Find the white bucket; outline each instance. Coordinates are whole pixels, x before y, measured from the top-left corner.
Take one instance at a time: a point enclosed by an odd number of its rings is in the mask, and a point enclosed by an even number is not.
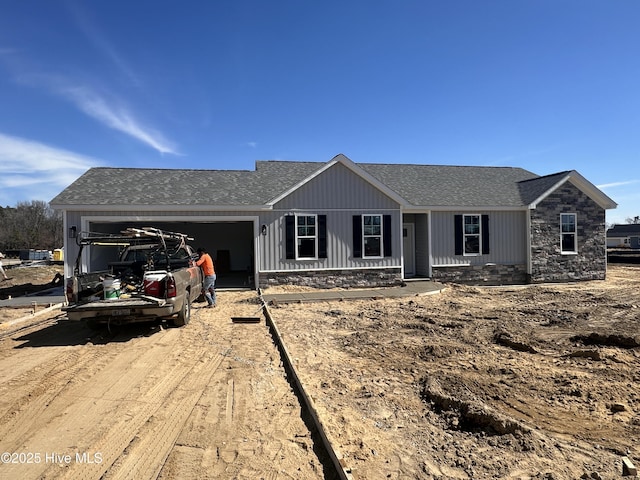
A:
[[[120,290],[121,284],[119,279],[105,278],[103,282],[104,298],[107,300],[118,299],[120,296]]]

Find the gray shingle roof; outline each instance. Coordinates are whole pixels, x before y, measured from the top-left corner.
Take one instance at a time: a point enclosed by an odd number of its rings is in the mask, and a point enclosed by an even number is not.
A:
[[[613,227],[607,230],[607,237],[621,237],[633,235],[640,235],[640,224],[615,224]]]
[[[357,164],[363,169],[407,200],[411,204],[417,206],[495,206],[516,207],[524,205],[517,182],[534,178],[536,175],[521,168],[503,167],[456,166],[436,165],[427,165]]]
[[[90,169],[51,201],[54,206],[110,205],[235,206],[252,206],[263,205],[302,182],[327,164],[322,162],[257,161],[255,170],[195,170],[173,169],[110,168],[102,167]],[[489,206],[518,207],[526,205],[555,183],[553,176],[540,177],[522,168],[394,164],[355,164],[366,172],[390,188],[413,206]]]

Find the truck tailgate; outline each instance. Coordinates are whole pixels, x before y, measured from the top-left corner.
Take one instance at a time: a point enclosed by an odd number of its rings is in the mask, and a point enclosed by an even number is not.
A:
[[[150,297],[146,296],[144,297],[134,297],[126,299],[121,298],[116,300],[97,300],[84,303],[70,305],[62,307],[62,310],[68,312],[93,311],[100,310],[104,310],[105,312],[139,308],[154,307],[161,307],[167,304],[165,299]]]

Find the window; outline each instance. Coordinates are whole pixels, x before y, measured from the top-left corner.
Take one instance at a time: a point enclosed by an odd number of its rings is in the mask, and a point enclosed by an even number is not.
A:
[[[314,215],[298,215],[296,218],[296,250],[297,258],[316,258],[317,232],[317,217]]]
[[[382,215],[362,215],[363,225],[363,235],[364,257],[382,257]]]
[[[326,215],[287,215],[285,218],[285,258],[290,260],[303,259],[322,259],[327,258],[327,219]]]
[[[353,258],[380,258],[392,256],[392,220],[391,215],[369,214],[353,215]]]
[[[561,253],[577,253],[577,217],[575,213],[564,213],[560,215],[561,233]]]
[[[485,255],[490,254],[490,239],[489,216],[477,214],[458,214],[454,216],[454,249],[455,255],[464,255],[468,256]]]
[[[481,251],[480,247],[481,241],[481,224],[480,215],[464,215],[464,228],[463,235],[464,255],[479,255]]]

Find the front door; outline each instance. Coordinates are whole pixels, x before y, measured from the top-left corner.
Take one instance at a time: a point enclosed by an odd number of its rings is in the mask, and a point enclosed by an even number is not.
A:
[[[403,223],[403,248],[404,270],[404,277],[406,278],[415,276],[416,273],[415,268],[415,225],[412,223]]]

